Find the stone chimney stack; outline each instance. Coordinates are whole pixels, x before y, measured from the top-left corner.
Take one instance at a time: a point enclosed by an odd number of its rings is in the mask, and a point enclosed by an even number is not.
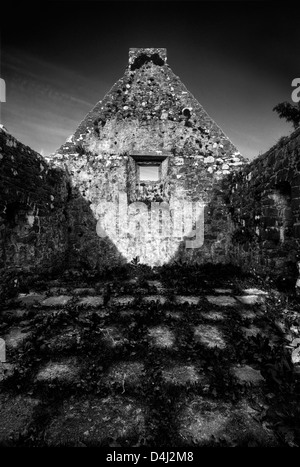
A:
[[[138,61],[152,61],[158,65],[164,65],[167,60],[167,48],[129,48],[129,65],[132,67]]]

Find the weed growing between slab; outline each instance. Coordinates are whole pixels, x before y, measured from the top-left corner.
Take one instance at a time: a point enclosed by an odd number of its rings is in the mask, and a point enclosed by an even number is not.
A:
[[[241,295],[246,287],[261,287],[261,282],[253,276],[242,276],[239,270],[231,268],[200,268],[177,265],[154,269],[133,264],[122,279],[118,275],[100,283],[80,276],[75,282],[62,279],[61,284],[71,292],[74,286],[89,286],[106,292],[109,296],[105,305],[94,308],[78,305],[76,296],[66,305],[57,309],[48,309],[39,304],[23,307],[25,313],[20,317],[5,313],[0,317],[1,333],[5,334],[16,324],[32,334],[17,348],[9,352],[9,362],[14,365],[13,374],[0,383],[0,395],[30,397],[40,401],[34,411],[32,420],[18,436],[4,442],[16,446],[46,446],[52,443],[47,435],[49,426],[62,415],[64,406],[71,400],[120,400],[130,397],[137,407],[142,407],[145,427],[138,432],[133,431],[124,436],[116,428],[116,434],[103,433],[94,438],[89,435],[78,441],[74,441],[75,445],[99,446],[148,446],[152,447],[201,445],[206,446],[242,446],[263,445],[263,441],[252,435],[243,439],[227,438],[217,431],[208,440],[193,432],[188,440],[181,435],[185,428],[180,420],[182,410],[190,400],[200,398],[237,407],[244,399],[254,411],[256,422],[271,430],[280,446],[300,446],[299,406],[300,386],[287,344],[292,343],[299,325],[299,300],[295,297],[267,289],[269,296],[262,305],[215,306],[208,302],[205,295],[216,295],[215,288],[231,288],[230,296]],[[39,379],[40,372],[52,362],[63,365],[65,361],[77,370],[68,378]],[[238,380],[231,369],[236,365],[247,365],[260,372],[265,381],[258,385]],[[195,337],[195,328],[218,331],[225,343],[224,348],[211,347]],[[166,303],[161,304],[157,301],[144,302],[143,297],[158,294],[156,286],[147,281],[160,281],[165,290]],[[141,363],[142,369],[133,385],[130,381],[130,372],[126,373],[126,364]],[[135,301],[129,304],[111,306],[109,300],[120,295],[134,295]],[[175,298],[179,296],[200,296],[199,304],[176,303]],[[182,382],[183,367],[192,368],[199,377]],[[212,321],[205,317],[210,311],[219,311],[225,319]],[[261,331],[257,335],[245,334],[244,328],[250,329],[254,321]],[[119,365],[124,374],[114,380],[109,373]],[[252,310],[255,315],[255,320],[242,316],[241,308]],[[108,412],[108,423],[112,425],[112,431],[118,417],[115,411],[111,420]],[[166,376],[173,370],[175,375],[168,380]],[[121,405],[119,418],[125,417]],[[167,332],[173,339],[165,341]],[[62,436],[61,444],[69,444]],[[5,305],[13,309],[14,304]]]

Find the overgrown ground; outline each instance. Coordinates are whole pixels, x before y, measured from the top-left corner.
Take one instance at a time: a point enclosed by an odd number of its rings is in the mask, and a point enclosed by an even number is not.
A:
[[[299,300],[290,292],[280,292],[270,283],[253,276],[243,276],[239,271],[229,267],[188,268],[182,265],[153,269],[135,265],[101,280],[71,271],[56,280],[41,281],[6,303],[0,317],[0,335],[6,342],[6,363],[0,363],[0,446],[141,446],[156,447],[221,446],[300,446],[300,376],[298,362],[300,318]]]

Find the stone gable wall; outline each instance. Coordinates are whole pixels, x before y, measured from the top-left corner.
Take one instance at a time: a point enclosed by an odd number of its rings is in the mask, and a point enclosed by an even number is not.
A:
[[[103,264],[101,258],[107,254],[107,242],[111,242],[113,253],[111,260],[114,265],[120,257],[128,261],[138,257],[141,262],[153,265],[163,264],[179,258],[199,262],[225,262],[228,246],[228,213],[221,195],[222,191],[221,182],[224,177],[244,165],[245,161],[236,148],[167,65],[165,49],[131,49],[129,65],[124,75],[86,117],[73,135],[52,157],[52,161],[62,167],[66,167],[72,179],[74,204],[71,217],[76,220],[71,227],[76,252],[70,256],[95,265]],[[137,176],[137,157],[146,160],[162,157],[162,181],[150,183],[139,183]],[[205,206],[204,228],[206,233],[203,247],[187,251],[183,248],[185,237],[192,238],[201,205]],[[95,221],[106,224],[107,237],[105,243],[86,227]],[[82,202],[86,203],[88,217],[76,212]],[[134,221],[142,225],[138,234],[132,231]],[[147,211],[142,207],[133,203],[145,203]],[[137,215],[140,208],[144,211]],[[161,207],[156,203],[164,203]],[[157,209],[163,212],[157,214]]]

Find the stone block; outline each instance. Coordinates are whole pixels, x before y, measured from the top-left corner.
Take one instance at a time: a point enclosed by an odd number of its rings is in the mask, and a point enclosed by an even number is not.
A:
[[[41,302],[41,305],[47,307],[61,307],[66,305],[72,298],[72,296],[65,295],[61,295],[59,296],[53,296],[46,299]]]
[[[87,307],[96,308],[103,305],[104,304],[104,300],[102,296],[89,296],[81,298],[78,302],[78,305],[86,306]]]
[[[217,306],[226,306],[224,307],[231,306],[236,306],[237,304],[236,300],[232,297],[227,295],[220,295],[216,296],[206,296],[206,298],[208,301],[210,303]]]
[[[145,408],[135,399],[131,397],[111,396],[103,398],[92,397],[76,398],[72,398],[63,402],[63,406],[59,412],[51,421],[45,431],[44,438],[47,446],[56,447],[60,446],[69,447],[76,447],[89,446],[100,447],[111,438],[131,439],[135,443],[145,435],[146,428],[146,424],[145,420],[146,414]]]
[[[255,419],[256,412],[249,404],[246,400],[242,400],[236,404],[232,404],[221,401],[209,399],[199,396],[192,396],[189,400],[181,401],[178,417],[178,432],[182,442],[186,445],[201,447],[209,447],[219,439],[223,439],[230,446],[242,446],[250,442],[257,446],[266,447],[274,447],[278,446],[278,442],[274,433]]]
[[[21,396],[14,396],[16,397],[0,395],[0,445],[10,446],[14,447],[25,430],[28,430],[30,425],[33,421],[34,411],[39,404],[39,400],[33,398]]]
[[[254,385],[260,384],[260,383],[264,381],[264,379],[262,375],[261,374],[260,370],[257,370],[252,367],[248,365],[240,365],[232,368],[232,372],[235,377],[242,383],[250,383]]]

